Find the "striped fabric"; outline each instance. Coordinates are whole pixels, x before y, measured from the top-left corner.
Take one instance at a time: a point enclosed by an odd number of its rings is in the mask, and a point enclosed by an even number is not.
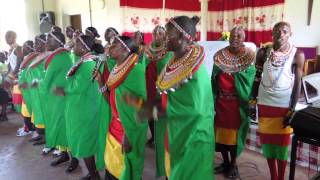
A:
[[[110,174],[119,179],[122,174],[123,171],[125,166],[124,159],[124,155],[122,152],[122,142],[124,135],[125,132],[122,124],[119,118],[119,115],[116,107],[115,90],[111,90],[110,97],[110,102],[112,113],[112,118],[107,135],[106,140],[105,156],[104,157],[106,168]]]
[[[291,127],[283,128],[282,122],[288,111],[288,108],[284,108],[274,107],[263,105],[258,105],[259,121],[258,130],[262,147],[263,155],[267,158],[274,158],[282,160],[288,160],[288,147],[291,142],[290,136],[293,131]]]
[[[21,112],[22,116],[25,117],[31,117],[31,116],[24,101],[22,99]]]
[[[23,99],[22,96],[21,92],[18,86],[19,85],[15,85],[13,86],[12,97],[12,102],[14,105],[17,112],[21,113],[22,99]]]

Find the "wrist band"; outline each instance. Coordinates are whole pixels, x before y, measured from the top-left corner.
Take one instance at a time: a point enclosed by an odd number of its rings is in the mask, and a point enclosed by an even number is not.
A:
[[[140,110],[142,108],[143,104],[143,100],[144,99],[140,98],[137,103],[137,109]]]
[[[290,108],[287,113],[287,116],[292,116],[294,112],[295,111],[291,108]]]
[[[257,104],[257,100],[256,99],[253,99],[249,100],[248,104],[249,102],[249,105],[255,106]]]
[[[100,89],[99,87],[99,92],[102,93],[106,92],[108,88],[108,87],[104,85],[104,87],[103,85]]]

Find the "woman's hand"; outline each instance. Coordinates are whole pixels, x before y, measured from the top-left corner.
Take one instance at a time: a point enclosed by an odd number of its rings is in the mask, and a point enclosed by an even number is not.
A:
[[[32,81],[31,88],[38,88],[39,84],[38,81],[34,81],[36,80]]]
[[[56,87],[54,90],[54,94],[58,96],[65,96],[65,92],[63,88],[61,87]]]
[[[122,153],[130,153],[132,149],[132,146],[130,144],[128,139],[126,135],[124,135],[122,142]]]
[[[100,72],[98,70],[94,69],[92,73],[92,77],[95,78],[93,79],[97,81],[100,87],[102,87],[104,83],[103,80],[103,79]]]
[[[27,89],[28,88],[28,84],[25,82],[21,84],[19,84],[19,88],[22,89]]]
[[[257,105],[257,100],[255,99],[253,99],[249,101],[249,116],[252,120],[256,121],[256,117],[257,107],[256,103]]]
[[[293,116],[294,112],[293,108],[289,109],[289,110],[283,120],[283,128],[285,128],[290,125],[291,120]]]

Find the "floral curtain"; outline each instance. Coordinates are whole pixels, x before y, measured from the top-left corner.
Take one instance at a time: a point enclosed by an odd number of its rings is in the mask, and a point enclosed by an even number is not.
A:
[[[230,31],[233,27],[238,26],[243,26],[246,31],[246,41],[254,42],[258,47],[262,43],[268,42],[272,41],[272,28],[274,24],[278,22],[283,20],[284,6],[284,0],[210,0],[208,6],[208,27],[207,40],[216,40],[220,38],[222,32],[226,31]]]
[[[208,27],[207,40],[217,40],[221,38],[221,33],[224,31],[230,31],[234,26],[239,25],[243,26],[245,28],[247,37],[246,41],[254,42],[258,46],[262,43],[272,41],[271,31],[274,24],[279,21],[283,21],[284,4],[284,0],[209,0],[208,5]],[[200,16],[200,12],[201,0],[124,0],[120,0],[120,4],[122,12],[123,22],[123,34],[128,35],[132,35],[132,33],[139,30],[145,33],[145,41],[150,43],[151,37],[151,33],[154,27],[159,24],[163,25],[172,17],[179,15],[185,15],[191,17],[195,15]],[[200,23],[196,29],[200,30]],[[198,32],[198,38],[200,38],[200,34]]]
[[[133,32],[137,31],[139,30],[145,34],[145,42],[147,43],[151,41],[152,37],[151,33],[156,25],[163,25],[172,17],[180,15],[185,15],[191,17],[194,15],[200,16],[200,4],[199,0],[165,0],[163,3],[163,0],[120,0],[120,5],[122,10],[123,22],[123,34],[131,36]],[[163,6],[165,7],[163,10]]]

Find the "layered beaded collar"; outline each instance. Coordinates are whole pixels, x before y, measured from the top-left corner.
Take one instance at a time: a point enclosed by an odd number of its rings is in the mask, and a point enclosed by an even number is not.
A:
[[[121,65],[115,65],[115,66],[112,70],[108,78],[107,83],[108,88],[111,89],[118,87],[126,78],[129,73],[132,69],[137,63],[139,59],[139,56],[136,54],[134,53],[130,55],[129,56]]]
[[[268,51],[268,57],[267,57],[272,66],[278,67],[283,66],[285,62],[286,62],[290,55],[293,48],[293,45],[289,44],[288,43],[288,47],[284,52],[278,51],[274,51],[274,49],[273,48],[269,48]]]
[[[214,63],[224,72],[229,73],[233,73],[240,72],[246,69],[251,65],[254,63],[255,57],[255,52],[251,50],[251,49],[247,47],[243,47],[238,54],[232,54],[229,49],[229,46],[220,50],[215,54],[214,59]]]
[[[160,92],[161,93],[165,93],[169,90],[173,92],[183,84],[188,82],[188,81],[192,79],[192,77],[199,67],[203,61],[204,57],[204,52],[203,47],[202,47],[198,45],[193,45],[189,51],[181,58],[176,60],[174,56],[173,56],[163,70],[159,76],[157,82],[156,81],[157,88]]]
[[[164,43],[160,43],[162,44],[158,47],[155,46],[154,43],[151,43],[148,47],[147,45],[145,52],[147,56],[150,61],[158,61],[162,59],[167,53],[166,47],[165,47]]]

